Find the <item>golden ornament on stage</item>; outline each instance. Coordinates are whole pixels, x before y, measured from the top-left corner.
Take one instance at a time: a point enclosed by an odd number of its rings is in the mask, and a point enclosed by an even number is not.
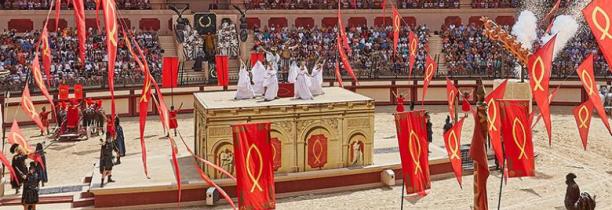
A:
[[[516,38],[494,22],[494,21],[487,17],[482,16],[480,20],[483,22],[485,36],[491,40],[499,42],[505,49],[511,53],[525,66],[527,63],[528,58],[531,53],[528,49],[522,47],[522,45]]]

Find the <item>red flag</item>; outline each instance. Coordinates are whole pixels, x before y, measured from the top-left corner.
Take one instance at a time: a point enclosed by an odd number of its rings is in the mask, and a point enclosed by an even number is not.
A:
[[[17,144],[21,146],[25,151],[26,153],[30,153],[34,151],[30,145],[27,142],[16,120],[14,119],[11,127],[10,132],[8,135],[8,143],[12,145],[13,144]]]
[[[556,38],[556,35],[548,41],[544,46],[540,48],[532,55],[528,58],[529,80],[532,94],[538,106],[543,118],[549,139],[549,144],[551,144],[551,134],[552,124],[550,115],[549,90],[549,78],[551,74],[553,50]]]
[[[256,63],[258,61],[263,62],[265,60],[264,55],[263,53],[253,52],[251,52],[250,57],[250,63],[252,68]]]
[[[593,71],[593,54],[589,54],[591,55],[587,56],[577,70],[576,70],[579,77],[592,105],[593,105],[610,134],[612,134],[612,130],[610,130],[610,126],[608,120],[607,115],[603,107],[603,104],[597,90],[595,78]]]
[[[458,95],[458,91],[456,87],[454,86],[453,82],[446,78],[446,80],[447,86],[446,84],[447,92],[448,106],[449,114],[451,117],[455,116],[455,103],[457,99]]]
[[[342,80],[342,76],[340,72],[339,66],[339,62],[336,62],[335,67],[335,73],[336,79],[339,85],[339,87],[343,87]]]
[[[216,55],[215,58],[215,67],[217,74],[218,87],[219,86],[228,86],[229,84],[229,70],[228,65],[229,59],[227,55]]]
[[[338,8],[337,14],[338,20],[338,31],[340,36],[338,37],[337,41],[341,43],[341,47],[342,46],[345,48],[346,52],[351,53],[352,51],[352,50],[349,44],[348,37],[346,33],[345,28],[343,24],[340,8],[339,6]]]
[[[411,76],[416,59],[416,55],[418,46],[418,41],[416,36],[414,32],[411,31],[409,34],[409,41],[410,49],[409,47],[410,52],[409,57],[409,77],[411,77]]]
[[[590,126],[592,115],[593,106],[591,101],[587,100],[576,107],[572,110],[579,132],[582,142],[584,150],[588,149],[587,148],[587,143]]]
[[[0,152],[0,161],[4,166],[4,167],[8,169],[10,174],[11,179],[15,181],[17,183],[19,183],[19,179],[18,181],[15,171],[13,167],[10,163],[8,159],[4,156],[4,154]]]
[[[485,102],[487,106],[487,112],[488,132],[491,142],[497,160],[500,165],[504,161],[503,155],[501,139],[501,116],[499,108],[499,104],[496,100],[503,99],[506,87],[508,80],[505,80],[494,90],[489,93],[485,98]]]
[[[162,68],[162,86],[165,87],[177,87],[178,73],[178,66],[179,60],[178,62],[178,57],[163,57]]]
[[[602,52],[608,63],[612,66],[612,29],[610,26],[612,23],[610,16],[612,13],[612,3],[608,0],[594,0],[582,10],[584,17],[590,27],[593,34],[599,45]],[[612,68],[608,69],[612,72]]]
[[[54,105],[53,99],[49,94],[42,76],[42,74],[39,63],[38,57],[38,53],[35,53],[34,60],[33,58],[32,65],[32,72],[34,81],[41,91],[41,92],[49,102],[52,108]]]
[[[463,122],[465,118],[461,118],[451,129],[447,131],[443,134],[446,150],[450,161],[452,165],[453,170],[457,180],[462,189],[462,160],[460,148],[461,144],[461,133]]]
[[[102,0],[95,0],[96,8],[95,6],[96,14],[96,22],[98,31],[100,31],[100,27],[99,14],[100,6],[102,2],[100,1]]]
[[[41,129],[45,129],[45,128],[42,123],[40,118],[38,112],[37,112],[32,100],[31,100],[29,88],[29,84],[26,84],[22,94],[21,101],[21,107],[25,114],[33,121],[34,121],[37,126]]]
[[[526,101],[512,100],[500,102],[502,117],[502,134],[504,141],[504,145],[506,156],[508,172],[508,177],[516,177],[535,176],[535,168],[534,153],[532,139],[532,131],[529,126],[528,107]]]
[[[426,58],[426,67],[424,73],[424,80],[423,91],[421,99],[422,105],[424,102],[424,101],[427,91],[429,84],[431,81],[437,70],[437,65],[433,59],[428,55]]]
[[[72,2],[74,11],[75,21],[77,28],[77,32],[79,48],[79,57],[82,64],[86,63],[85,62],[85,55],[86,47],[85,49],[86,36],[86,32],[85,11],[84,4],[83,0],[73,0]]]
[[[67,100],[69,95],[69,86],[64,84],[60,85],[59,86],[58,96],[60,100]]]
[[[55,26],[57,30],[59,27],[59,19],[61,8],[61,0],[55,0]]]
[[[396,7],[394,6],[392,6],[393,30],[393,44],[392,48],[393,48],[394,55],[397,55],[397,49],[398,45],[400,28],[401,24],[401,17]]]
[[[114,0],[104,0],[104,4],[103,8],[105,21],[106,33],[106,37],[108,60],[107,64],[108,72],[108,84],[110,92],[111,98],[111,122],[113,122],[116,114],[115,106],[114,93],[114,82],[115,64],[117,47],[118,39],[118,32],[115,2]],[[114,127],[114,122],[110,125]]]
[[[407,193],[410,194],[416,193],[420,196],[425,196],[426,194],[425,190],[430,188],[431,182],[429,175],[428,152],[427,134],[425,124],[425,113],[424,109],[419,111],[403,112],[395,114],[395,121],[401,160],[402,170],[402,174]]]
[[[475,122],[475,124],[470,150],[470,156],[474,163],[474,209],[480,210],[484,210],[488,209],[487,192],[487,181],[489,174],[487,154],[485,146],[486,136],[486,119],[483,118],[486,116],[479,116],[477,108],[476,111],[473,111],[473,115],[474,119],[479,119],[480,121]]]
[[[357,78],[356,77],[348,59],[345,52],[340,43],[341,42],[338,42],[337,47],[339,52],[340,58],[343,64],[344,69],[347,71],[352,78],[354,82],[358,82]]]
[[[535,121],[533,120],[535,116],[535,114],[536,113],[532,112],[529,117],[530,117],[530,122],[531,120],[532,124],[531,128],[533,129],[537,123],[541,120],[542,116],[541,113],[539,113],[537,119],[536,117]],[[551,104],[561,86],[561,84],[555,88],[549,96],[549,104]]]
[[[47,80],[47,85],[50,86],[51,75],[50,72],[51,67],[52,57],[49,45],[48,35],[48,31],[46,25],[45,25],[41,34],[42,52],[42,60],[45,73]]]
[[[175,174],[175,176],[177,183],[177,188],[178,196],[177,201],[179,206],[180,206],[181,198],[181,192],[182,194],[181,187],[182,183],[181,179],[180,166],[179,166],[177,157],[178,149],[175,142],[173,138],[169,135],[168,137],[170,141],[171,146],[171,150],[172,164]]]
[[[235,156],[235,164],[237,181],[236,188],[236,194],[238,198],[239,209],[275,209],[275,198],[274,175],[272,167],[272,159],[270,135],[270,127],[271,125],[268,121],[263,123],[256,123],[232,125]]]

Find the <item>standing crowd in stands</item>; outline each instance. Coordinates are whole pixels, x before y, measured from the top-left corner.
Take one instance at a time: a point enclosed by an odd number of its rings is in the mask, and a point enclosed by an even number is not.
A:
[[[0,0],[0,9],[9,10],[47,10],[52,5],[49,5],[55,1],[52,0]],[[140,10],[151,9],[150,0],[116,0],[117,9],[126,10]],[[84,0],[86,10],[95,10],[96,6],[95,4],[96,0]],[[61,1],[61,9],[65,10],[73,7],[68,4],[72,1]]]
[[[50,45],[53,61],[51,67],[51,86],[55,87],[61,83],[73,84],[78,83],[90,85],[102,85],[106,80],[107,53],[104,33],[99,32],[95,29],[90,28],[87,33],[86,52],[86,61],[84,65],[79,61],[78,42],[75,29],[66,28],[58,32],[50,32]],[[35,45],[41,31],[34,31],[26,33],[20,33],[5,30],[0,36],[0,87],[5,90],[21,88],[29,75],[31,62],[34,56]],[[141,70],[129,54],[121,35],[117,53],[115,79],[127,83],[136,83],[142,80]],[[163,50],[160,46],[156,32],[136,32],[135,37],[146,55],[150,70],[154,77],[159,77],[161,73],[161,62]]]

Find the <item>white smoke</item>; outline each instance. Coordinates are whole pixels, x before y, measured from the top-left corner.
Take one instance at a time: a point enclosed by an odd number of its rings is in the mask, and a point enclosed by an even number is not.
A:
[[[537,30],[538,25],[537,23],[538,19],[534,13],[528,10],[526,10],[521,12],[516,23],[513,26],[511,34],[515,36],[522,45],[522,47],[531,50],[533,42],[538,39]]]
[[[568,15],[558,15],[554,20],[553,25],[550,31],[550,34],[547,34],[542,37],[542,43],[547,43],[555,34],[557,35],[554,48],[553,57],[553,61],[557,55],[575,35],[578,30],[580,26],[576,20],[572,16]]]

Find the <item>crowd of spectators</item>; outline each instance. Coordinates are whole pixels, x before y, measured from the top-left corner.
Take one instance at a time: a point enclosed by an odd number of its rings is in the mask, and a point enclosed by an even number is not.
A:
[[[78,82],[87,86],[104,84],[107,77],[107,56],[105,35],[93,29],[88,30],[86,46],[86,60],[84,66],[79,60],[78,42],[75,30],[67,28],[58,32],[51,32],[49,40],[52,55],[51,76],[51,87],[56,87],[61,83],[73,84]],[[35,45],[41,32],[37,31],[21,34],[12,31],[4,31],[0,36],[0,86],[4,89],[20,89],[30,74],[30,65],[34,55]],[[121,36],[118,45],[117,56],[115,66],[115,74],[116,82],[135,83],[142,80],[141,70],[130,55]],[[161,60],[163,51],[159,44],[156,32],[139,32],[133,35],[147,56],[150,70],[154,77],[159,77],[161,73]]]
[[[469,75],[473,74],[493,76],[495,74],[500,75],[502,68],[507,71],[507,75],[512,73],[511,68],[514,64],[515,60],[504,48],[499,46],[491,41],[483,35],[483,28],[472,25],[468,26],[458,25],[460,26],[450,25],[446,30],[441,33],[441,37],[443,40],[443,47],[442,51],[445,55],[445,59],[449,74],[458,75]]]
[[[520,6],[520,1],[516,0],[472,0],[472,8],[515,8]]]
[[[0,0],[0,9],[9,10],[48,10],[51,4],[55,1],[51,0]],[[117,9],[126,10],[138,10],[151,9],[150,0],[116,0]],[[84,0],[85,8],[87,10],[96,10],[96,0]],[[67,9],[72,8],[71,4],[71,0],[65,1],[61,1],[61,9]]]
[[[575,75],[577,68],[588,54],[593,53],[594,55],[594,74],[602,76],[609,73],[608,69],[609,67],[600,50],[598,45],[590,31],[586,30],[580,30],[573,39],[568,42],[563,51],[559,52],[553,63],[553,70],[552,74],[560,77],[564,77],[570,75]]]
[[[338,9],[338,0],[299,0],[295,1],[291,0],[246,0],[244,4],[247,9],[268,10],[272,10],[276,9],[280,10],[295,9]],[[400,9],[423,8],[460,8],[460,0],[395,0],[394,4]],[[340,7],[343,9],[382,9],[383,0],[340,0]],[[209,7],[212,9],[234,9],[225,4],[212,3]],[[386,8],[392,7],[390,1],[387,1]]]
[[[346,28],[347,36],[351,50],[347,52],[353,69],[361,71],[363,76],[375,78],[381,75],[394,75],[407,74],[407,68],[409,49],[407,33],[411,30],[410,26],[401,28],[398,52],[398,56],[393,56],[393,37],[392,27],[375,27],[357,26]],[[327,61],[327,69],[333,69],[337,58],[336,39],[338,28],[334,27],[319,28],[289,27],[278,28],[272,25],[270,28],[255,29],[255,37],[256,45],[254,51],[261,47],[269,51],[278,51],[281,58],[281,64],[286,66],[293,60],[303,60],[312,63],[320,59]],[[420,42],[417,53],[417,60],[415,66],[415,72],[422,72],[427,48],[426,44],[429,36],[429,29],[423,25],[415,28]],[[326,71],[327,74],[333,74],[333,71]]]

